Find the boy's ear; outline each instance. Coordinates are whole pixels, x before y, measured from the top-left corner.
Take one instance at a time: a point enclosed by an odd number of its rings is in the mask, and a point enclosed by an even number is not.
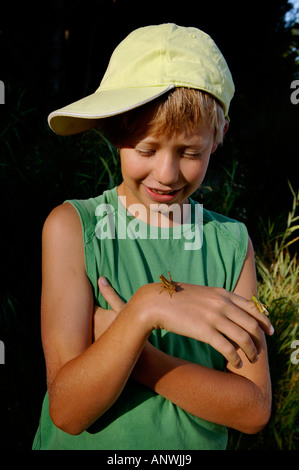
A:
[[[225,124],[223,130],[223,135],[225,135],[228,130],[229,126],[229,121],[227,120],[225,120]]]
[[[213,154],[216,150],[218,146],[218,142],[216,142],[216,144],[215,142],[211,151],[211,154]]]
[[[227,120],[225,120],[225,124],[223,130],[223,136],[225,135],[228,129],[229,125],[229,121]],[[211,151],[211,153],[214,153],[216,150],[218,146],[218,142],[216,142],[213,147]]]

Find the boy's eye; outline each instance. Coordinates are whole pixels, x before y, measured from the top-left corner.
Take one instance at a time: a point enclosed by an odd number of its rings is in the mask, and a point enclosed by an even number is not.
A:
[[[187,158],[193,159],[197,159],[201,157],[201,153],[199,152],[193,152],[195,153],[189,152],[183,152],[183,154],[182,155]]]
[[[197,151],[191,152],[193,151],[188,151],[182,150],[180,154],[183,157],[191,159],[197,159],[201,157],[202,153]],[[152,156],[157,152],[153,149],[149,149],[135,148],[136,153],[141,156],[144,157],[148,157]]]
[[[146,149],[141,149],[135,148],[135,152],[136,151],[138,155],[146,157],[152,156],[154,154],[154,150]]]

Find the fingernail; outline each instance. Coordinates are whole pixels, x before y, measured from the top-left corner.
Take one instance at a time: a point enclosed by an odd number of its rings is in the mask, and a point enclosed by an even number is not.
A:
[[[108,286],[109,283],[108,282],[106,278],[104,277],[100,277],[100,281],[103,286]]]
[[[270,333],[272,335],[273,335],[275,331],[273,326],[271,324]]]

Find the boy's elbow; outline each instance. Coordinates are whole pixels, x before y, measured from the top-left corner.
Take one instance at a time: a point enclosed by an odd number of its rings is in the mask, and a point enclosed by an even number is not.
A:
[[[246,434],[256,434],[260,432],[265,428],[268,423],[270,419],[271,413],[271,405],[265,405],[259,409],[255,410],[255,412],[250,413],[250,417],[249,415],[247,422],[242,426],[242,429],[238,429],[242,432]]]
[[[80,435],[84,430],[85,429],[78,428],[71,425],[68,425],[64,426],[55,426],[64,432],[70,435],[75,436]]]
[[[260,432],[265,428],[268,423],[270,419],[271,413],[271,407],[269,410],[265,410],[261,415],[256,421],[255,425],[254,425],[251,433],[249,434],[255,434]]]
[[[244,429],[240,429],[241,432],[251,435],[256,434],[262,431],[268,423],[269,419],[268,420],[252,423],[250,426],[246,425],[245,424]]]
[[[85,430],[84,428],[73,423],[61,422],[58,420],[51,418],[53,423],[57,428],[66,433],[75,436],[80,434]]]
[[[50,407],[49,410],[50,417],[53,423],[57,428],[66,433],[74,436],[77,435],[81,434],[85,429],[80,423],[76,423],[73,421],[69,419],[69,420],[65,418],[65,419],[58,413]]]

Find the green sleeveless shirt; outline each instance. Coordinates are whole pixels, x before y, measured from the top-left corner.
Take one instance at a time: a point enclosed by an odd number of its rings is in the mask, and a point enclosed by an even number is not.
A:
[[[193,216],[188,224],[171,229],[153,227],[131,216],[120,202],[116,188],[94,199],[69,201],[77,210],[82,224],[86,270],[93,289],[95,302],[105,308],[110,308],[99,293],[97,283],[99,276],[105,276],[123,300],[127,301],[139,287],[145,284],[158,281],[162,272],[166,277],[169,270],[175,281],[224,288],[232,292],[239,277],[247,251],[248,237],[246,227],[241,223],[210,211],[190,199]],[[89,428],[78,436],[72,436],[56,428],[49,417],[48,394],[44,399],[40,423],[33,444],[34,449],[176,450],[225,449],[227,444],[227,428],[204,420],[187,412],[143,385],[130,379],[115,404]],[[207,344],[162,330],[154,330],[148,340],[156,347],[171,355],[218,370],[225,370],[225,361],[222,355]]]

